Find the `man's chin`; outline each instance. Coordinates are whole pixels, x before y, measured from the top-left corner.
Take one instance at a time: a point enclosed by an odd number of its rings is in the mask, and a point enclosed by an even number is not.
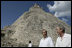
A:
[[[42,36],[45,38],[47,37]]]

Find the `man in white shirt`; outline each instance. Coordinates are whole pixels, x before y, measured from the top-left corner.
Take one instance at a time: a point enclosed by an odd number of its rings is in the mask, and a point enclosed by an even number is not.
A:
[[[57,39],[56,43],[56,47],[71,47],[71,35],[66,33],[65,32],[65,27],[63,25],[59,25],[56,29],[59,36]]]
[[[30,40],[29,43],[28,47],[32,47],[32,44]]]
[[[40,41],[39,47],[54,47],[53,42],[50,36],[49,38],[47,35],[47,32],[44,28],[42,32],[43,33],[43,37]]]

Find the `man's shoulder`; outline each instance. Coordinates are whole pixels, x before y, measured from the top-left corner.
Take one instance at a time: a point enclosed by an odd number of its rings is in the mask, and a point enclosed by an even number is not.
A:
[[[71,36],[71,34],[66,34],[69,36]]]
[[[50,36],[46,38],[48,39],[53,39],[50,37]]]
[[[47,38],[52,38],[50,36]]]
[[[65,37],[71,37],[71,34],[69,34],[65,33]]]

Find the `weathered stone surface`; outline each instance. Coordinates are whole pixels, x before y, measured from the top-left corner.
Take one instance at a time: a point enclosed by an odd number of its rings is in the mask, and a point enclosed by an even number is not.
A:
[[[60,20],[51,14],[44,11],[43,9],[36,5],[34,7],[32,7],[29,9],[30,10],[24,13],[22,16],[20,16],[20,18],[17,19],[11,26],[11,29],[13,32],[12,32],[13,34],[11,34],[9,38],[11,38],[11,39],[16,39],[15,41],[14,40],[11,41],[11,40],[9,40],[11,43],[9,43],[7,42],[7,44],[9,44],[9,46],[13,46],[14,47],[15,46],[15,47],[19,47],[19,46],[22,47],[22,46],[24,47],[25,46],[26,47],[27,46],[30,39],[32,41],[33,46],[38,46],[39,45],[39,42],[42,37],[42,29],[46,29],[48,31],[48,36],[52,37],[52,40],[53,40],[54,44],[54,45],[58,36],[57,35],[55,28],[57,26],[57,24],[59,24],[59,23],[65,26],[66,30],[67,33],[71,33],[71,27],[67,25],[66,23]],[[5,45],[5,46],[8,46],[8,45]],[[12,45],[10,45],[10,44],[12,44]],[[36,6],[37,6],[37,7]],[[7,39],[8,40],[8,39]],[[14,41],[14,42],[13,42]]]

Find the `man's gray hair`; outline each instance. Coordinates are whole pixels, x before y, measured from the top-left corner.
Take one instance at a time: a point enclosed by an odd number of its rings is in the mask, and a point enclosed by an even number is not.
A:
[[[62,24],[58,24],[58,27],[63,31],[61,32],[65,33],[65,28]]]

